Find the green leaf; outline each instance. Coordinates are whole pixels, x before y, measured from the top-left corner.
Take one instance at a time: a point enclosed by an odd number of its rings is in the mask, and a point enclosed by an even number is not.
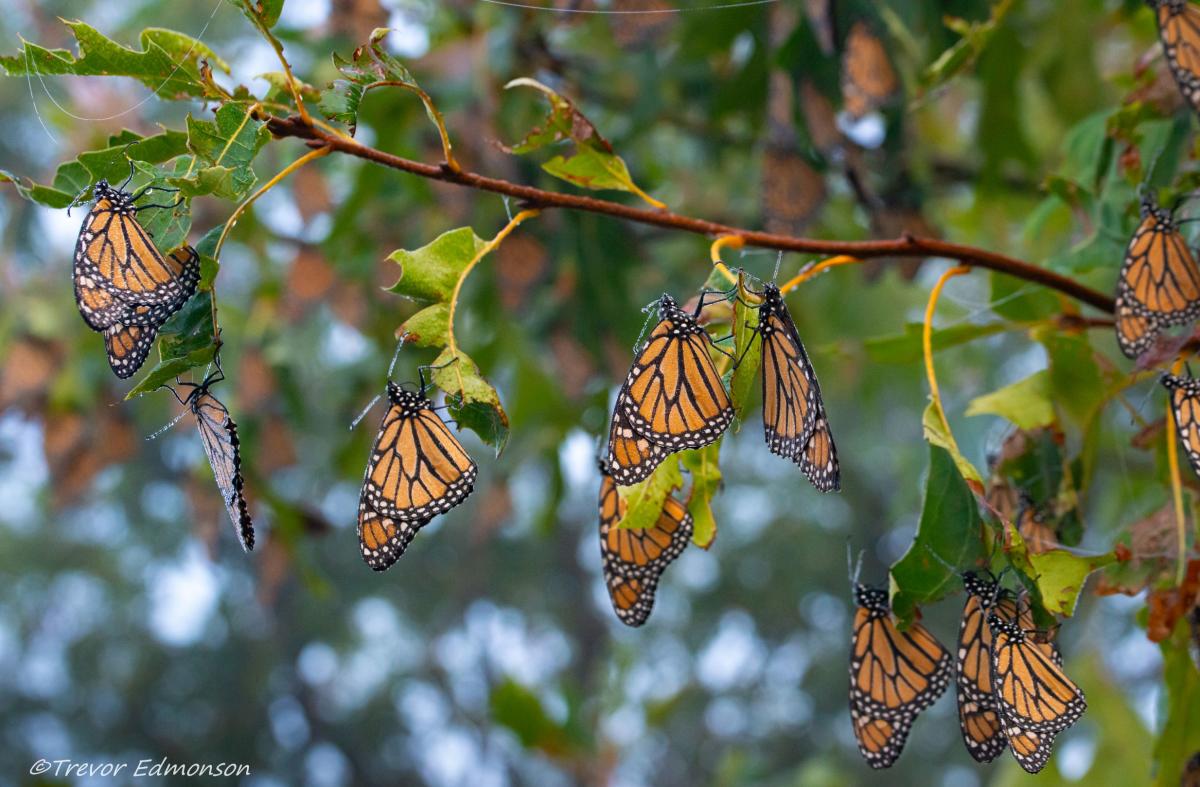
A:
[[[489,700],[492,721],[513,732],[525,749],[537,750],[550,756],[561,755],[570,750],[572,745],[568,731],[549,716],[538,697],[532,691],[510,679],[505,679],[493,689]]]
[[[252,13],[260,19],[267,28],[274,27],[280,17],[285,0],[228,0],[234,5],[242,9],[244,13]]]
[[[1089,574],[1116,561],[1115,555],[1107,554],[1096,557],[1081,557],[1066,551],[1057,549],[1035,554],[1027,554],[1032,573],[1031,577],[1036,582],[1044,608],[1052,614],[1072,616],[1080,593]]]
[[[1200,674],[1191,658],[1188,626],[1186,621],[1180,619],[1172,636],[1160,644],[1163,657],[1163,681],[1166,687],[1161,696],[1165,698],[1166,715],[1160,728],[1161,732],[1154,746],[1154,759],[1156,767],[1155,787],[1174,787],[1180,784],[1187,762],[1200,747]]]
[[[97,180],[104,179],[114,183],[124,182],[130,171],[130,162],[164,163],[186,152],[186,134],[169,130],[151,137],[142,138],[127,130],[111,139],[108,147],[79,154],[78,158],[61,164],[58,168],[52,186],[45,186],[0,169],[0,182],[12,182],[22,197],[54,208],[67,208],[76,197],[87,191]],[[161,185],[167,185],[152,169],[148,174]],[[139,221],[150,230],[144,217],[139,216]]]
[[[204,60],[228,74],[229,66],[201,41],[174,31],[157,28],[147,28],[140,33],[141,52],[122,46],[81,21],[65,22],[75,36],[79,55],[75,56],[66,50],[50,50],[29,42],[14,56],[0,56],[0,64],[10,76],[76,75],[85,76],[125,76],[135,78],[164,100],[207,96],[209,89],[200,72],[200,61]]]
[[[204,166],[198,168],[191,164],[184,173],[169,180],[187,196],[210,194],[236,202],[246,196],[257,180],[251,164],[270,137],[264,123],[253,118],[249,107],[239,103],[227,103],[217,111],[214,121],[198,120],[189,115],[187,119],[187,147]]]
[[[1031,322],[1044,319],[1061,311],[1060,300],[1053,292],[1005,274],[993,271],[990,276],[991,288],[991,309],[997,316],[1016,322]]]
[[[1013,4],[1013,0],[1001,0],[992,7],[989,19],[982,22],[967,22],[966,20],[950,17],[945,18],[945,24],[962,37],[948,49],[944,51],[925,70],[921,76],[922,85],[928,90],[944,84],[972,67],[979,55],[991,40],[999,24],[1008,13]]]
[[[720,440],[700,449],[687,450],[679,454],[684,468],[692,475],[692,485],[687,504],[688,509],[693,519],[693,543],[707,550],[716,538],[717,528],[711,505],[712,500],[720,487],[722,476],[719,464]]]
[[[922,337],[923,327],[922,323],[907,323],[903,333],[867,339],[863,343],[871,360],[878,363],[899,364],[908,364],[920,361],[923,356]],[[942,329],[935,329],[932,334],[932,347],[934,352],[967,343],[976,339],[1004,332],[1011,329],[1010,325],[1000,322],[984,324],[965,323]]]
[[[394,293],[403,295],[419,302],[435,303],[448,301],[463,271],[483,248],[485,244],[469,226],[445,232],[429,244],[413,251],[396,250],[387,257],[401,267],[400,279],[389,289]]]
[[[987,414],[998,415],[1007,419],[1020,428],[1028,430],[1049,425],[1056,419],[1050,396],[1050,378],[1048,370],[1042,370],[1029,377],[988,394],[976,398],[970,402],[965,412],[967,416]]]
[[[917,605],[936,602],[958,588],[960,573],[978,566],[986,557],[983,545],[983,527],[974,494],[965,482],[950,452],[931,444],[929,472],[926,482],[924,504],[916,535],[908,550],[891,568],[891,591],[893,611],[904,626],[913,619]]]
[[[372,33],[367,43],[355,49],[349,62],[334,52],[333,59],[334,65],[345,78],[337,80],[326,90],[321,91],[318,106],[324,117],[349,126],[351,136],[355,133],[362,100],[367,92],[378,87],[397,87],[415,93],[421,98],[429,118],[438,129],[443,140],[449,145],[444,119],[426,92],[422,90],[406,67],[395,57],[386,52],[381,43],[390,30],[386,28],[377,28]]]
[[[155,390],[192,369],[206,367],[214,358],[217,348],[212,325],[212,306],[211,293],[206,291],[198,294],[163,326],[159,333],[158,346],[161,360],[126,394],[126,400]]]
[[[1067,334],[1052,328],[1035,330],[1034,336],[1045,348],[1049,361],[1049,396],[1062,413],[1072,419],[1077,425],[1086,430],[1099,413],[1107,399],[1110,385],[1096,360],[1096,354],[1087,336],[1082,334]]]
[[[618,526],[634,529],[645,529],[655,525],[663,509],[667,496],[682,486],[683,481],[678,458],[672,455],[667,457],[654,471],[650,477],[635,485],[617,487],[620,498],[626,505],[625,513]]]
[[[978,470],[962,455],[953,438],[946,430],[944,424],[940,406],[932,400],[924,412],[922,421],[924,436],[927,442],[934,446],[942,448],[949,452],[962,477],[982,490],[983,482]]]
[[[432,379],[447,395],[448,412],[457,422],[460,429],[467,428],[474,432],[486,443],[494,447],[497,457],[503,450],[509,437],[509,421],[494,387],[482,377],[476,364],[468,355],[460,350],[456,352],[447,347],[438,357],[434,364]]]
[[[753,395],[755,379],[761,364],[762,342],[757,330],[759,315],[759,309],[749,305],[749,293],[742,288],[739,281],[739,297],[734,301],[733,309],[734,359],[739,363],[730,375],[729,390],[739,429],[749,400]]]
[[[543,126],[532,129],[520,143],[503,149],[515,154],[525,154],[559,142],[570,141],[574,146],[574,152],[568,156],[559,155],[542,165],[543,169],[554,176],[588,189],[612,189],[635,193],[652,204],[663,208],[663,204],[649,197],[634,182],[623,159],[615,154],[612,146],[572,102],[534,79],[518,78],[505,85],[506,90],[516,87],[530,87],[543,93],[551,107]]]
[[[425,308],[410,317],[401,327],[401,332],[409,335],[405,342],[418,347],[438,347],[445,346],[448,341],[449,311],[449,303],[443,302]]]

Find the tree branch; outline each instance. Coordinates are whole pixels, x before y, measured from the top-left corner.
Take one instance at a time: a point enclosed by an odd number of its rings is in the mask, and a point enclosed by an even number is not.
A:
[[[268,128],[277,137],[292,137],[306,140],[311,147],[324,147],[426,178],[505,195],[521,200],[533,208],[561,208],[603,214],[639,223],[711,236],[738,235],[749,246],[812,254],[845,255],[861,258],[900,257],[942,257],[957,260],[968,265],[985,268],[1048,287],[1105,312],[1112,313],[1115,307],[1111,297],[1052,271],[985,249],[929,238],[906,235],[894,240],[843,241],[806,238],[749,230],[667,211],[641,208],[587,196],[553,192],[465,171],[455,171],[445,165],[432,165],[407,159],[363,145],[353,139],[330,134],[296,116],[284,117],[266,116]]]

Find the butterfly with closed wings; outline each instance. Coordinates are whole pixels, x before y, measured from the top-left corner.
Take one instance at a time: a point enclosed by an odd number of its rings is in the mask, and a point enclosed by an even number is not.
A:
[[[358,532],[362,557],[374,571],[385,571],[400,557],[417,532],[435,516],[446,512],[463,502],[471,493],[477,474],[477,466],[437,413],[434,404],[426,395],[428,388],[423,367],[419,371],[419,391],[409,391],[388,379],[386,391],[389,405],[372,448],[361,491],[358,514]]]
[[[624,624],[634,627],[644,624],[652,611],[657,585],[666,567],[684,551],[693,533],[692,518],[685,507],[672,496],[668,496],[654,525],[643,529],[621,528],[619,524],[626,510],[626,504],[620,498],[616,484],[605,463],[600,463],[601,481],[599,504],[599,525],[600,549],[604,576],[614,610]]]

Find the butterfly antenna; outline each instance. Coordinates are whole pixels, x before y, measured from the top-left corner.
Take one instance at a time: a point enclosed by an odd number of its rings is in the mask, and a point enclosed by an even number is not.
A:
[[[778,276],[781,266],[783,255],[782,250],[778,252],[777,258],[772,277],[772,283],[777,282]]]
[[[388,368],[386,378],[390,380],[400,352],[410,335],[408,332],[403,332],[400,337]]]
[[[847,560],[848,574],[852,587],[857,585],[859,581],[865,549],[859,551],[856,561],[853,557],[851,545],[849,539],[847,539],[846,547],[847,551]]]
[[[174,427],[186,414],[189,410],[183,410],[178,414],[169,422],[167,424],[145,438],[148,441],[156,439],[159,436]]]
[[[354,430],[358,424],[374,406],[378,402],[382,395],[377,394],[359,414],[352,422],[349,427],[350,432]]]
[[[127,152],[130,147],[136,143],[136,141],[127,144],[121,153],[126,157],[129,164],[129,174],[118,190],[124,191],[126,187],[133,179],[135,172],[135,167],[133,159],[129,157]]]

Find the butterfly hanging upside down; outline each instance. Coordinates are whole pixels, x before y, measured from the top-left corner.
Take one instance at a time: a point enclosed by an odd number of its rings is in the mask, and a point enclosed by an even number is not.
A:
[[[133,194],[101,180],[93,187],[94,203],[83,221],[76,246],[73,269],[74,288],[77,306],[88,327],[103,333],[110,365],[117,376],[124,379],[135,373],[147,356],[158,330],[195,292],[200,277],[198,254],[189,246],[183,246],[164,257],[136,218],[138,211],[151,206],[135,206],[136,201],[150,189]]]
[[[202,445],[211,467],[225,506],[241,545],[246,552],[252,551],[255,543],[255,532],[244,494],[244,483],[239,439],[236,425],[225,406],[210,391],[211,386],[225,379],[221,368],[219,355],[213,358],[217,369],[199,384],[178,383],[191,388],[186,397],[180,397],[174,387],[166,386],[180,403],[189,409],[195,420],[202,439]]]
[[[1129,242],[1119,275],[1115,301],[1117,338],[1120,349],[1128,358],[1136,358],[1148,349],[1163,330],[1169,327],[1188,323],[1200,316],[1200,270],[1170,211],[1159,208],[1148,194],[1142,201],[1142,221]]]
[[[850,661],[850,715],[861,755],[873,769],[889,768],[900,755],[917,715],[936,701],[950,683],[952,665],[950,655],[923,625],[914,622],[906,631],[900,631],[893,620],[886,591],[855,583],[856,614],[854,619]]]
[[[633,627],[642,625],[651,613],[658,583],[667,566],[683,552],[692,536],[693,521],[686,508],[671,495],[666,498],[661,512],[652,527],[642,529],[622,528],[618,525],[626,512],[626,503],[620,499],[616,485],[605,463],[601,463],[601,484],[599,502],[599,524],[600,550],[605,581],[615,613],[622,622]]]
[[[769,281],[764,288],[757,329],[762,341],[762,384],[764,432],[769,451],[796,463],[817,489],[826,492],[840,490],[840,470],[836,451],[815,372],[779,288]]]
[[[607,454],[610,472],[619,485],[630,485],[644,480],[667,455],[680,450],[703,447],[716,441],[733,420],[733,407],[709,352],[712,341],[693,315],[681,310],[671,296],[664,294],[657,303],[659,320],[646,342],[637,350],[631,369],[618,395],[613,415]]]
[[[383,418],[366,471],[359,502],[358,531],[362,558],[374,571],[383,571],[395,563],[417,532],[434,517],[462,503],[472,491],[478,467],[435,411],[433,402],[426,397],[427,386],[422,368],[419,392],[408,391],[389,380],[387,384],[388,409]]]

